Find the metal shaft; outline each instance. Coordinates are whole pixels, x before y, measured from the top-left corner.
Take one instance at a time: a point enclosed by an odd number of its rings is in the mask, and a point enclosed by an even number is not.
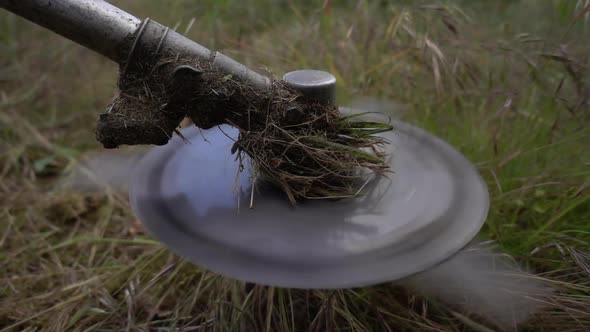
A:
[[[142,20],[102,0],[0,0],[0,7],[65,37],[102,55],[120,64],[124,63],[129,57],[128,50],[144,47],[152,49],[166,50],[186,56],[195,56],[213,61],[219,69],[252,82],[256,86],[263,89],[270,87],[270,80],[266,77],[255,72],[221,53],[212,51],[156,22],[148,19]]]
[[[101,54],[118,63],[122,60],[123,55],[119,54],[120,47],[126,42],[126,38],[134,33],[141,23],[140,19],[102,0],[0,0],[0,6],[28,20],[65,37],[96,52]]]

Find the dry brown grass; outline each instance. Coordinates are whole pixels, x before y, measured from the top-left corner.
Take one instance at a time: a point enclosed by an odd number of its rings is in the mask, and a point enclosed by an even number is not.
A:
[[[474,162],[488,183],[493,206],[482,234],[560,288],[549,309],[522,326],[521,331],[587,331],[590,326],[590,279],[585,271],[590,240],[588,128],[588,106],[564,62],[541,54],[564,54],[548,35],[519,35],[523,31],[500,33],[483,20],[491,13],[479,13],[476,19],[466,20],[451,7],[456,36],[436,14],[448,11],[411,7],[378,7],[377,2],[358,1],[346,9],[334,5],[331,16],[324,15],[323,9],[291,2],[301,15],[290,15],[290,9],[261,2],[260,6],[238,3],[178,1],[166,3],[167,10],[158,11],[159,2],[112,1],[173,26],[180,17],[185,27],[191,16],[198,16],[189,36],[209,47],[217,48],[256,69],[262,63],[278,72],[303,68],[325,68],[337,75],[343,105],[354,95],[369,95],[400,100],[408,106],[406,119],[446,139]],[[185,263],[139,230],[125,195],[109,192],[86,194],[52,191],[52,185],[83,151],[102,148],[93,135],[97,117],[116,89],[117,68],[87,51],[5,13],[0,13],[0,311],[0,328],[9,331],[99,331],[189,329],[240,331],[356,330],[361,331],[466,331],[479,318],[458,315],[442,304],[392,285],[337,291],[301,291],[258,286],[253,289]],[[568,41],[565,50],[583,86],[587,86],[587,47],[580,42]],[[535,25],[550,24],[561,37],[560,25],[547,18],[554,12],[546,10],[542,16],[510,21],[514,30],[531,20]],[[578,23],[567,38],[587,39]],[[511,7],[502,12],[501,20],[520,11]],[[542,9],[551,2],[530,1]],[[204,10],[186,11],[194,6]]]

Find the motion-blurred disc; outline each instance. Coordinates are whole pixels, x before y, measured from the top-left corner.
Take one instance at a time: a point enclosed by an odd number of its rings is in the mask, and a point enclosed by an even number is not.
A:
[[[485,220],[488,210],[489,198],[486,186],[471,163],[447,143],[421,129],[400,121],[392,121],[397,130],[383,135],[390,141],[392,174],[375,180],[367,187],[365,196],[337,201],[306,201],[294,208],[282,193],[270,187],[262,187],[254,195],[254,207],[250,209],[252,183],[248,167],[238,174],[239,163],[230,150],[238,133],[235,128],[224,126],[203,130],[194,127],[181,130],[189,143],[175,136],[168,145],[153,148],[136,166],[131,181],[130,196],[133,209],[150,234],[180,256],[197,265],[230,278],[272,286],[295,288],[344,288],[365,286],[401,279],[430,268],[455,254],[475,237]]]

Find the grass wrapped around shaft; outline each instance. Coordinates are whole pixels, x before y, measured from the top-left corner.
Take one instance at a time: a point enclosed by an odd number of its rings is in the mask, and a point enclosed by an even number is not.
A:
[[[123,145],[154,144],[159,145],[166,144],[183,117],[190,117],[196,126],[206,129],[226,123],[241,130],[232,150],[239,157],[246,155],[252,160],[254,178],[271,182],[281,188],[293,204],[302,199],[349,198],[357,196],[372,174],[383,174],[390,171],[383,147],[387,142],[379,134],[392,130],[391,124],[364,120],[358,115],[343,115],[336,105],[326,105],[305,99],[282,81],[273,81],[268,90],[262,90],[237,77],[221,72],[209,61],[191,58],[179,58],[171,56],[161,58],[152,65],[142,65],[121,73],[119,81],[119,92],[105,113],[100,116],[96,137],[106,149]]]

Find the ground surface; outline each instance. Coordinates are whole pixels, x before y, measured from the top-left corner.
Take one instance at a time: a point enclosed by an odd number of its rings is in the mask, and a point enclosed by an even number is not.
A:
[[[147,16],[179,30],[209,48],[217,49],[254,68],[267,67],[277,74],[300,68],[317,68],[333,72],[339,80],[339,101],[344,104],[354,102],[360,95],[405,104],[404,120],[428,129],[454,145],[475,164],[488,183],[493,205],[481,236],[495,241],[500,247],[561,289],[548,311],[524,325],[522,331],[581,331],[590,330],[590,115],[588,70],[590,26],[588,15],[572,20],[589,1],[506,1],[484,2],[456,1],[419,6],[416,2],[402,1],[393,6],[384,1],[318,1],[304,6],[295,1],[264,0],[250,1],[150,1],[120,0],[112,2],[141,17]],[[96,118],[114,94],[117,67],[100,56],[5,12],[0,12],[0,330],[132,330],[183,327],[195,330],[342,331],[464,331],[472,329],[477,318],[462,318],[443,306],[402,289],[386,285],[364,289],[332,292],[287,290],[259,287],[246,291],[241,283],[222,278],[184,263],[139,229],[124,195],[110,193],[86,195],[47,191],[81,152],[101,148],[94,138]]]

